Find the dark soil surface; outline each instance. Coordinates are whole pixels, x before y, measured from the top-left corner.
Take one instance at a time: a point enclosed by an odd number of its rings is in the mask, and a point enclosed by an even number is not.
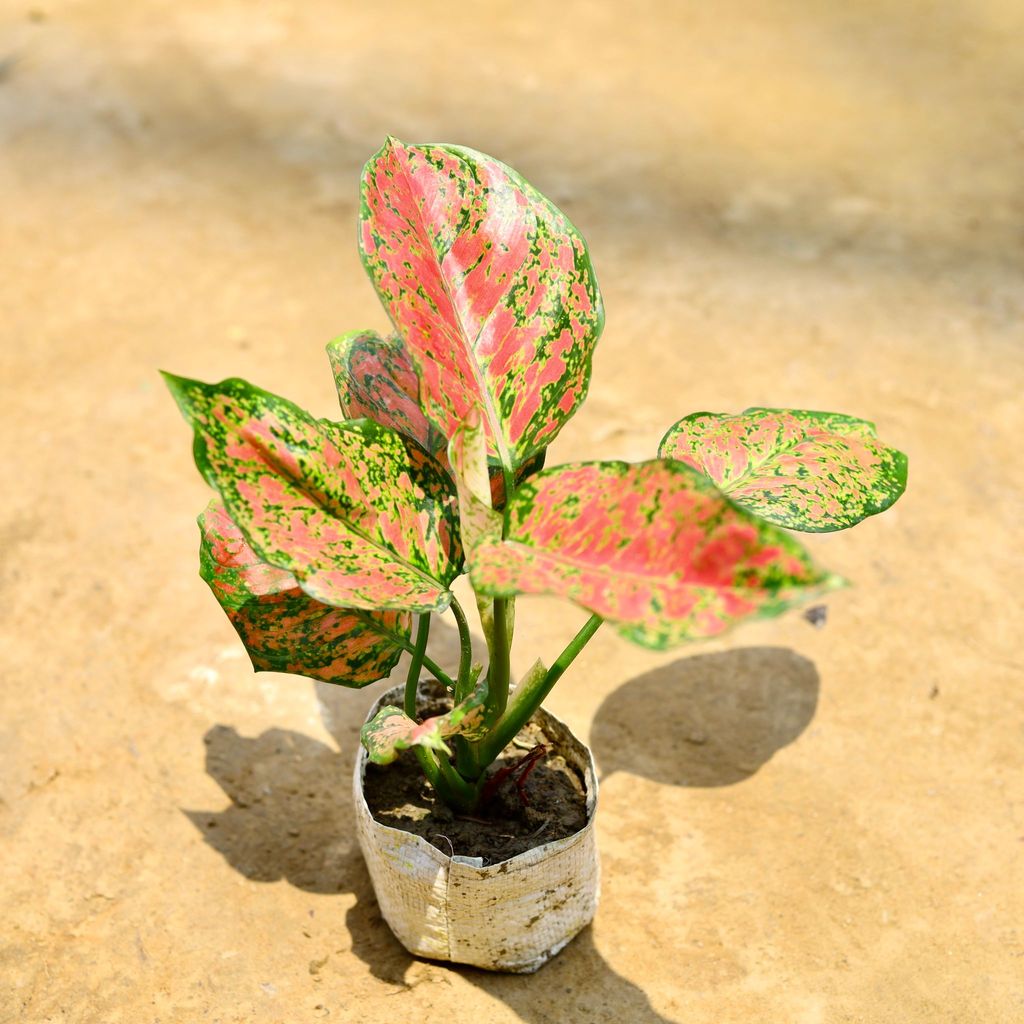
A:
[[[523,787],[525,801],[520,798],[514,778],[506,777],[490,799],[471,816],[461,815],[436,799],[411,750],[403,753],[396,762],[387,766],[367,765],[364,789],[366,801],[375,819],[383,824],[417,834],[447,854],[482,858],[485,866],[503,861],[534,847],[573,835],[587,823],[585,786],[579,774],[552,745],[540,726],[531,720],[490,768],[490,776],[530,755],[530,751],[541,743],[548,748],[530,771]],[[422,709],[423,716],[444,713],[445,707]]]

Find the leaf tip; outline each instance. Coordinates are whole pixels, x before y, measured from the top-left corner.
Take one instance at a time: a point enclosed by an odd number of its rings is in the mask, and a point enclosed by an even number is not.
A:
[[[194,390],[202,386],[199,381],[160,370],[161,375],[172,396],[186,420],[191,421],[191,416],[195,401]]]
[[[205,532],[207,524],[218,518],[222,515],[226,517],[226,512],[224,508],[222,500],[218,494],[209,500],[209,501],[202,511],[196,516],[196,521],[201,530]]]
[[[342,353],[347,349],[352,347],[354,342],[368,336],[374,336],[376,333],[368,329],[354,329],[338,335],[329,340],[325,346],[327,353]]]
[[[171,393],[177,395],[190,380],[162,369],[158,371]]]

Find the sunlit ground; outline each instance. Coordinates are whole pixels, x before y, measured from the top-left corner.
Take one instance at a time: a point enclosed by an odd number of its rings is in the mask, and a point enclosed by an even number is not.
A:
[[[480,1022],[984,1022],[1024,1019],[1024,791],[1019,603],[1022,404],[1024,11],[1016,2],[492,4],[185,3],[6,3],[0,11],[0,337],[7,492],[0,515],[4,724],[0,733],[0,826],[6,838],[0,917],[0,1021],[372,1021]],[[208,380],[240,374],[329,416],[335,407],[324,344],[341,331],[386,323],[354,248],[358,170],[387,135],[467,144],[508,161],[562,206],[588,238],[609,314],[588,402],[548,460],[651,457],[667,425],[687,412],[769,405],[835,409],[867,417],[911,457],[910,489],[898,508],[850,533],[807,540],[818,559],[857,584],[830,601],[828,626],[816,631],[799,616],[749,627],[715,643],[656,657],[601,632],[549,701],[593,745],[604,775],[598,828],[605,876],[596,924],[532,979],[493,976],[410,960],[380,921],[350,825],[349,773],[358,723],[375,692],[316,691],[302,679],[252,675],[233,632],[196,576],[194,517],[208,497],[190,462],[188,433],[155,374],[158,366]],[[514,668],[558,652],[582,616],[557,602],[521,602]],[[438,631],[435,655],[453,657],[454,635]]]

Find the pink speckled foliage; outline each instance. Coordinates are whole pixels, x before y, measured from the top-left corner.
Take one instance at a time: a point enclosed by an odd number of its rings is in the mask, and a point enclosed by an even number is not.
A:
[[[347,419],[368,418],[411,439],[428,452],[444,460],[447,439],[425,416],[420,399],[419,375],[401,339],[393,335],[384,340],[373,330],[361,330],[348,333],[333,341],[327,347],[343,417]]]
[[[198,519],[201,534],[200,572],[238,633],[256,670],[286,672],[352,687],[363,687],[391,673],[408,643],[411,615],[402,611],[341,608],[320,603],[305,593],[291,573],[260,560],[218,499],[214,499]]]
[[[458,495],[459,503],[461,535],[464,546],[469,551],[474,550],[485,539],[500,539],[502,530],[502,516],[492,506],[493,493],[488,474],[485,438],[481,415],[474,409],[466,420],[458,425],[449,444],[449,460]]]
[[[664,459],[634,465],[618,462],[572,464],[546,470],[518,489],[506,512],[505,539],[485,543],[470,555],[470,572],[476,590],[494,595],[551,594],[563,597],[617,625],[624,637],[659,650],[685,640],[719,634],[739,620],[754,615],[772,615],[839,584],[839,580],[816,567],[794,539],[737,507],[691,467]]]
[[[359,240],[365,266],[391,318],[420,371],[420,396],[427,416],[449,437],[475,406],[482,410],[489,449],[510,474],[547,446],[584,399],[588,386],[592,351],[603,326],[603,307],[585,244],[575,228],[556,207],[502,162],[472,150],[450,145],[409,146],[391,138],[364,168]]]
[[[752,408],[739,415],[695,413],[679,421],[666,433],[658,451],[662,457],[680,460],[704,473],[738,504],[766,520],[791,529],[808,532],[827,532],[847,528],[890,507],[904,491],[907,477],[907,456],[877,440],[873,423],[840,414],[799,410]]]
[[[235,378],[214,385],[167,375],[168,384],[195,433],[194,456],[207,481],[218,490],[229,514],[261,559],[294,574],[305,593],[326,604],[367,609],[384,608],[423,612],[444,609],[450,601],[449,584],[462,568],[453,488],[448,474],[423,450],[406,442],[400,435],[365,419],[335,423],[316,419],[289,402]]]
[[[419,724],[397,707],[388,704],[361,728],[360,737],[371,761],[378,764],[388,764],[394,761],[400,752],[416,746],[426,747],[447,755],[451,752],[445,740],[457,735],[469,740],[479,738],[485,733],[485,706],[487,687],[482,683],[472,694],[445,714],[428,718]]]
[[[344,335],[328,344],[327,349],[335,379],[342,414],[346,418],[368,418],[401,434],[432,454],[441,467],[448,468],[447,438],[428,419],[421,405],[419,374],[401,340],[395,334],[384,340],[373,330],[360,330]],[[487,467],[492,506],[500,509],[505,503],[505,475],[496,459],[491,458]],[[512,480],[522,480],[542,468],[547,449],[542,449],[519,467]],[[470,415],[479,417],[479,411],[475,410]]]
[[[410,747],[441,798],[470,814],[487,791],[485,773],[605,620],[632,642],[656,650],[720,634],[745,619],[774,615],[844,584],[817,564],[784,528],[808,532],[840,530],[888,508],[906,488],[907,457],[878,441],[872,423],[836,413],[754,408],[737,415],[694,413],[670,427],[652,461],[584,462],[544,468],[549,447],[587,395],[594,348],[605,323],[602,301],[584,239],[560,210],[508,166],[485,154],[448,144],[408,145],[390,137],[363,167],[357,237],[363,264],[392,324],[387,335],[360,329],[327,345],[342,419],[316,419],[286,400],[235,378],[213,384],[167,375],[167,383],[193,431],[195,463],[218,495],[201,517],[201,572],[241,637],[256,668],[289,672],[355,687],[388,675],[405,650],[411,654],[403,707],[385,706],[360,733],[371,760],[386,765]],[[560,595],[592,614],[549,667],[537,661],[513,691],[510,653],[517,595]],[[438,664],[428,654],[430,615],[450,608],[459,631],[458,669]],[[476,661],[467,617],[450,587],[467,568],[487,643],[486,666]],[[416,722],[416,689],[424,670],[444,684],[455,705],[451,712]]]

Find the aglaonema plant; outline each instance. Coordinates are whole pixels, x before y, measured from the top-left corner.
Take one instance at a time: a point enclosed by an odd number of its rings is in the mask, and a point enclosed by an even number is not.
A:
[[[201,515],[201,573],[238,632],[255,667],[360,688],[389,675],[405,652],[410,658],[403,707],[385,706],[361,732],[370,759],[384,765],[411,748],[440,799],[467,812],[487,793],[488,770],[604,621],[635,644],[658,650],[720,633],[746,618],[775,615],[843,582],[817,565],[787,530],[819,533],[844,529],[888,508],[906,487],[907,458],[878,440],[871,422],[835,413],[757,408],[736,415],[704,412],[686,416],[668,430],[655,457],[645,462],[592,461],[543,468],[547,448],[586,397],[594,348],[605,322],[601,298],[585,242],[563,213],[514,171],[487,155],[452,145],[406,145],[391,138],[363,169],[358,239],[362,260],[395,329],[388,336],[357,330],[327,346],[341,407],[340,420],[317,419],[285,399],[236,378],[213,384],[164,375],[194,434],[194,461],[218,495]],[[512,690],[509,669],[517,595],[561,595],[592,614],[548,668],[538,660]],[[461,638],[458,666],[440,667],[425,653],[432,617],[451,612]],[[451,711],[420,721],[416,685],[428,673],[451,693]],[[468,572],[487,651],[474,653],[468,617],[450,587]]]

